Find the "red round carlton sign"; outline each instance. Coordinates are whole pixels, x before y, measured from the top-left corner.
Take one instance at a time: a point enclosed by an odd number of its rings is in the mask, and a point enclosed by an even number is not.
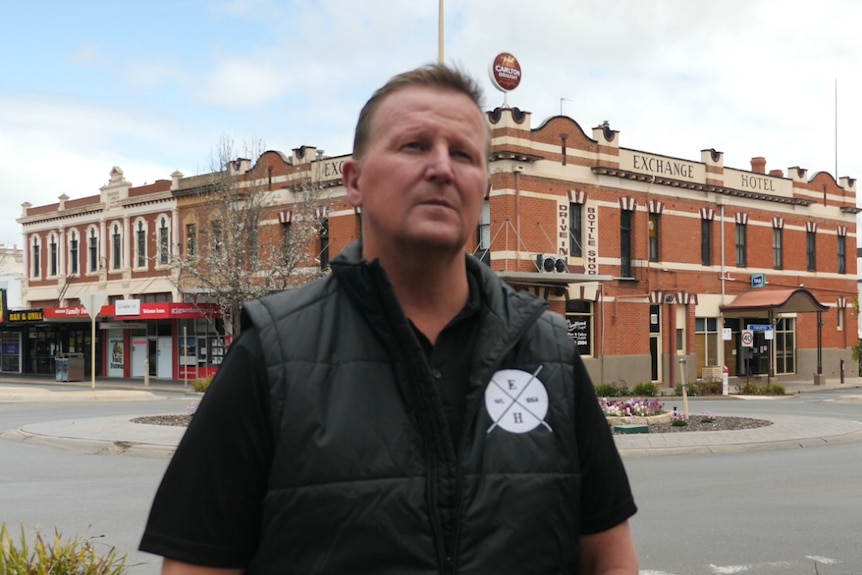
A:
[[[490,77],[495,87],[499,90],[504,92],[514,90],[520,83],[522,75],[520,64],[516,58],[510,53],[503,52],[497,55],[492,62],[490,70]]]

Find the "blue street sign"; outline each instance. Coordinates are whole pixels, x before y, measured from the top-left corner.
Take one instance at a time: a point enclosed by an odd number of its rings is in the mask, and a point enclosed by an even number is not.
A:
[[[750,324],[746,326],[749,331],[759,331],[764,332],[771,331],[772,327],[767,324]]]
[[[762,288],[766,285],[766,281],[765,274],[752,274],[751,279],[751,288]]]

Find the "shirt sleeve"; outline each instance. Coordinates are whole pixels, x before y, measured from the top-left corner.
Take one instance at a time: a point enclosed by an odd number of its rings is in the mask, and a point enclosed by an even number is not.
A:
[[[575,364],[575,391],[576,431],[582,478],[581,500],[582,520],[582,534],[592,534],[602,532],[623,522],[636,513],[637,509],[623,463],[604,415],[600,408],[593,384],[579,355]]]
[[[140,546],[141,550],[184,562],[212,567],[233,568],[245,566],[256,551],[262,503],[266,488],[273,446],[269,415],[267,382],[260,341],[255,328],[247,328],[232,344],[209,389],[205,394],[165,473],[154,500]]]

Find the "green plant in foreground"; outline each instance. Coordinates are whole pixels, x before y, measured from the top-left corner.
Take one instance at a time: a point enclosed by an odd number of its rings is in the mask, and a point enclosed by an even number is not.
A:
[[[207,391],[214,377],[213,375],[206,376],[196,379],[191,382],[191,386],[194,391],[203,393]]]
[[[53,540],[46,541],[37,531],[31,545],[28,544],[24,528],[21,526],[20,542],[16,543],[9,533],[4,522],[0,526],[0,574],[5,575],[123,575],[126,571],[125,564],[126,556],[118,554],[112,546],[104,556],[98,555],[92,542],[78,538],[63,540],[56,531]]]

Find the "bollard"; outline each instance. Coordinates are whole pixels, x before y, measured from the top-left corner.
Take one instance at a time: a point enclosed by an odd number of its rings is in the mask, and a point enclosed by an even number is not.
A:
[[[840,363],[840,383],[843,384],[845,383],[845,360],[841,358]]]
[[[149,359],[145,357],[144,364],[144,385],[145,387],[149,387]]]
[[[727,396],[729,393],[729,372],[728,367],[724,364],[722,371],[722,395]]]

